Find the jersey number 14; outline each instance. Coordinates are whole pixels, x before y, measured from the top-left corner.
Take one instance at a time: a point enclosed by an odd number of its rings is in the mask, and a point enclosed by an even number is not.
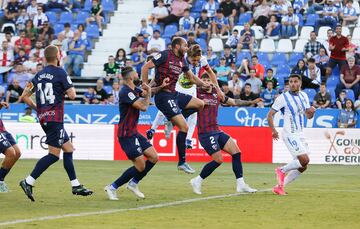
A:
[[[41,104],[46,104],[44,103],[48,102],[48,104],[53,104],[55,100],[55,96],[53,90],[53,84],[51,83],[45,83],[45,87],[43,90],[42,83],[38,83],[37,88],[40,94],[40,100]]]

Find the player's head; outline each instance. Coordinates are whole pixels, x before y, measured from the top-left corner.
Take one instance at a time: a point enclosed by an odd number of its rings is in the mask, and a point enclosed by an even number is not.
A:
[[[289,77],[289,81],[290,91],[294,93],[298,93],[300,91],[301,85],[301,76],[297,74],[291,74]]]
[[[44,55],[47,63],[49,64],[58,65],[60,59],[59,55],[59,51],[57,47],[53,45],[50,45],[46,47],[44,51]]]
[[[187,56],[189,63],[195,66],[197,66],[198,65],[202,55],[202,51],[200,45],[196,44],[197,45],[193,45],[188,49],[187,54]]]
[[[209,76],[206,72],[201,75],[201,80],[206,83],[211,84],[210,76]],[[212,90],[211,87],[206,91],[211,91]]]
[[[126,66],[128,67],[124,67],[121,71],[121,74],[123,78],[126,83],[133,82],[137,80],[139,80],[139,78],[137,73],[132,67]]]
[[[185,39],[181,37],[174,37],[174,38],[171,43],[172,51],[173,49],[174,53],[179,55],[180,56],[184,56],[188,49],[188,47],[187,43]]]

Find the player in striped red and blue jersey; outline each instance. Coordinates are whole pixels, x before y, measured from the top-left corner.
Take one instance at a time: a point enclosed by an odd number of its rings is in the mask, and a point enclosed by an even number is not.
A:
[[[220,103],[232,106],[245,106],[258,103],[262,99],[258,99],[251,101],[245,101],[238,99],[232,99],[224,96],[216,84],[215,88],[206,89],[200,88],[197,89],[197,94],[198,98],[204,101],[205,105],[204,109],[198,112],[198,133],[199,141],[207,153],[211,156],[213,160],[204,166],[199,175],[191,180],[190,182],[193,188],[194,193],[202,195],[201,188],[203,180],[209,176],[216,168],[220,166],[223,161],[223,159],[221,151],[224,151],[232,156],[232,167],[236,178],[237,188],[236,187],[237,192],[248,192],[252,193],[258,190],[251,188],[244,182],[240,151],[239,148],[233,139],[219,128],[217,117],[218,117],[218,108]],[[210,83],[210,76],[205,72],[201,77],[204,82]]]

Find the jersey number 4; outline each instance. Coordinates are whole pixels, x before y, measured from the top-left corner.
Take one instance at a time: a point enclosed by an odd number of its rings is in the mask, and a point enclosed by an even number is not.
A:
[[[42,83],[38,83],[37,88],[40,94],[40,100],[41,104],[46,104],[44,103],[48,102],[48,104],[53,104],[55,100],[55,96],[53,90],[53,84],[51,83],[45,83],[45,86],[43,91]]]

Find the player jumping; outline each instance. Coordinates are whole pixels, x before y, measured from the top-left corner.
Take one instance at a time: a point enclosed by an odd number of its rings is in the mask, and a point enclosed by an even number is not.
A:
[[[202,81],[190,70],[185,60],[184,55],[187,52],[188,48],[186,40],[180,37],[175,37],[172,41],[171,46],[171,50],[166,50],[161,52],[154,57],[154,59],[148,62],[143,66],[141,75],[144,83],[148,84],[148,70],[155,67],[155,81],[157,85],[161,85],[165,78],[169,78],[169,85],[165,87],[159,92],[155,94],[155,105],[166,117],[170,121],[176,126],[178,127],[179,131],[176,139],[176,143],[179,156],[178,169],[188,173],[193,173],[196,171],[190,167],[188,163],[186,163],[186,139],[188,128],[185,118],[198,111],[203,109],[204,105],[204,102],[192,96],[184,94],[175,90],[176,84],[181,74],[184,73],[191,83],[201,87],[209,87],[209,84]]]
[[[0,193],[4,193],[8,192],[8,189],[6,184],[4,180],[6,176],[10,171],[11,169],[20,157],[21,156],[21,152],[16,142],[10,133],[6,131],[5,127],[1,119],[0,120],[0,153],[3,153],[5,156],[1,165],[0,170]],[[0,102],[0,108],[1,110],[4,106],[7,110],[9,108],[9,104],[5,102]]]
[[[119,104],[120,118],[118,130],[118,139],[121,147],[129,159],[133,162],[134,166],[129,168],[115,181],[111,184],[105,187],[105,190],[110,200],[118,200],[116,191],[119,187],[128,182],[127,188],[140,198],[145,198],[144,194],[138,189],[138,183],[154,166],[158,160],[158,156],[156,151],[152,145],[148,141],[148,140],[137,131],[137,127],[140,111],[146,111],[150,103],[151,93],[150,87],[146,84],[142,84],[142,90],[134,85],[134,80],[139,80],[137,73],[133,69],[132,67],[124,67],[121,72],[121,74],[124,80],[124,85],[119,93]],[[162,85],[167,86],[165,80]],[[147,158],[147,161],[144,156],[144,154]]]
[[[290,91],[289,91],[278,96],[267,116],[267,118],[269,125],[272,129],[272,135],[274,140],[279,140],[279,135],[274,126],[273,115],[280,110],[284,116],[284,125],[282,135],[283,141],[292,155],[294,160],[284,166],[276,168],[275,171],[277,176],[278,184],[273,189],[274,194],[283,195],[287,194],[284,190],[284,186],[295,180],[298,176],[306,170],[309,162],[309,149],[303,131],[305,120],[304,113],[308,119],[314,118],[313,117],[315,110],[314,106],[310,106],[309,99],[306,93],[300,91],[301,85],[301,76],[293,74],[289,76],[289,81]]]
[[[217,88],[202,89],[204,88],[197,88],[197,94],[198,98],[203,100],[206,103],[204,109],[198,112],[198,133],[199,141],[207,153],[211,156],[213,160],[204,166],[199,176],[198,176],[190,180],[194,193],[198,194],[202,194],[201,190],[202,182],[206,178],[218,167],[222,164],[223,160],[221,149],[232,156],[232,166],[236,179],[236,192],[245,192],[252,193],[258,191],[250,187],[245,183],[243,176],[243,170],[241,160],[241,155],[239,147],[231,137],[222,131],[220,130],[217,119],[218,113],[218,108],[220,103],[232,106],[247,106],[252,104],[256,104],[262,100],[258,99],[251,101],[245,101],[238,99],[232,99],[227,97],[223,97],[221,92],[218,86],[214,86]],[[204,82],[210,83],[210,76],[205,72],[201,77]],[[222,101],[221,97],[225,98]]]
[[[76,97],[76,92],[71,80],[67,73],[57,64],[60,62],[59,49],[55,46],[51,45],[45,48],[44,53],[47,66],[36,74],[32,80],[25,89],[22,95],[22,100],[31,107],[37,110],[37,114],[40,124],[46,135],[46,142],[49,148],[49,153],[38,161],[35,167],[29,176],[20,182],[21,187],[30,200],[35,201],[33,195],[32,189],[36,180],[46,169],[59,160],[61,149],[63,152],[63,159],[64,167],[70,180],[73,194],[85,196],[91,195],[93,192],[80,184],[77,178],[73,163],[73,154],[74,148],[64,127],[63,119],[64,115],[64,106],[65,94],[73,101]],[[34,92],[36,95],[36,105],[30,97]]]

